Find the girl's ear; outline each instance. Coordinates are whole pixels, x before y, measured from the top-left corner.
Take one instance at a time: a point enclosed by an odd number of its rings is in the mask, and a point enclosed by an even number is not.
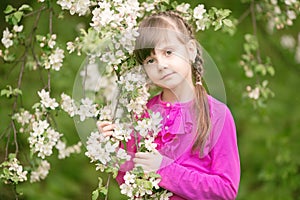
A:
[[[192,63],[194,63],[195,59],[197,55],[197,46],[195,42],[195,40],[189,40],[187,44],[187,49],[189,54],[189,58]]]

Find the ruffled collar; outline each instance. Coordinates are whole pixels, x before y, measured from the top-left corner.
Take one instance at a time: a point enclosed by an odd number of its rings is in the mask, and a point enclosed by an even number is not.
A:
[[[161,95],[163,94],[159,94],[150,100],[148,104],[148,108],[155,112],[160,112],[163,118],[162,123],[162,129],[158,134],[155,140],[158,146],[157,149],[161,149],[163,147],[167,144],[173,141],[177,134],[178,135],[191,134],[193,127],[193,106],[194,100],[186,102],[179,102],[173,103],[167,102],[162,100]]]

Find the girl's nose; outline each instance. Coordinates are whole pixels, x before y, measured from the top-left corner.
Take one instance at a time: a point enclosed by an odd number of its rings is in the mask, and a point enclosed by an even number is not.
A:
[[[158,64],[157,68],[160,70],[164,69],[168,67],[168,63],[167,65],[166,60],[162,59],[164,58],[158,57],[157,60],[157,66]]]

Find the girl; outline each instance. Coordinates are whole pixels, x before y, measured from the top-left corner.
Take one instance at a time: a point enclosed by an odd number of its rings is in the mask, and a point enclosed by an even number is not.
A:
[[[141,64],[152,83],[162,88],[162,92],[148,101],[147,108],[155,112],[160,112],[163,118],[162,125],[162,130],[155,139],[157,146],[158,153],[136,153],[132,163],[136,166],[140,166],[146,171],[154,171],[161,176],[160,186],[173,193],[172,200],[179,199],[209,199],[213,200],[220,199],[236,199],[240,176],[240,166],[234,121],[230,111],[225,105],[207,94],[205,89],[202,85],[203,65],[200,46],[195,39],[191,28],[183,18],[175,12],[168,11],[154,14],[143,20],[139,27],[139,37],[137,38],[135,54],[137,61]],[[109,122],[102,122],[98,124],[99,131],[106,135],[111,135],[114,125]],[[123,183],[124,172],[120,172],[117,178],[118,183]],[[134,141],[129,141],[126,147],[134,150]]]

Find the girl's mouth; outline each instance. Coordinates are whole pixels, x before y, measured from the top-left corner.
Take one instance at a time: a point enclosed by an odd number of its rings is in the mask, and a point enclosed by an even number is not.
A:
[[[163,76],[161,79],[162,80],[167,78],[173,74],[174,74],[174,72],[170,72],[172,73],[169,73]]]

